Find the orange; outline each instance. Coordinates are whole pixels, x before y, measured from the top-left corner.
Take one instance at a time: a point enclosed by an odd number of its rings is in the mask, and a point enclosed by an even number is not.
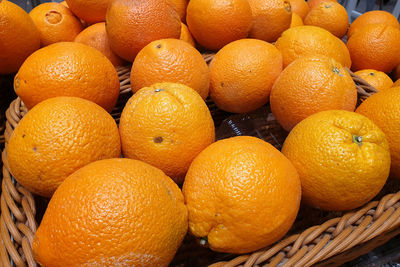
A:
[[[300,16],[295,13],[292,13],[292,18],[290,28],[296,27],[298,26],[302,26],[304,25],[302,20]]]
[[[254,137],[240,136],[218,141],[201,152],[192,163],[186,176],[183,188],[183,192],[189,213],[189,229],[192,234],[201,238],[203,242],[207,242],[212,250],[233,253],[247,253],[269,245],[283,237],[291,227],[296,217],[299,207],[301,196],[300,181],[297,173],[291,162],[281,153],[269,143]]]
[[[186,18],[188,27],[193,36],[199,44],[210,50],[217,50],[229,43],[233,41],[247,37],[249,31],[252,23],[252,12],[249,4],[247,0],[228,0],[224,1],[204,0],[191,0],[188,5]]]
[[[384,133],[371,120],[357,113],[341,110],[329,110],[312,115],[295,126],[286,139],[281,152],[295,165],[300,177],[304,203],[320,209],[334,211],[350,210],[362,206],[376,196],[384,185],[388,177],[390,168],[390,155],[388,143]]]
[[[41,46],[46,46],[54,43],[66,41],[74,41],[75,37],[83,30],[83,26],[77,17],[66,7],[58,3],[49,2],[51,3],[44,3],[37,6],[29,13],[30,17],[32,18],[40,33]]]
[[[119,128],[122,144],[123,153],[125,157],[141,160],[159,168],[178,183],[182,183],[191,162],[204,148],[214,142],[215,134],[214,124],[210,112],[201,97],[192,89],[182,84],[166,83],[158,83],[140,90],[128,101],[122,113]]]
[[[308,56],[296,60],[285,69],[275,82],[271,92],[270,102],[272,112],[277,120],[283,127],[287,131],[291,130],[295,125],[312,114],[325,110],[336,109],[341,109],[354,111],[357,100],[357,91],[354,83],[351,77],[341,64],[331,58],[323,56]]]
[[[95,49],[82,44],[70,42],[62,42],[50,45],[35,52],[26,60],[15,77],[14,82],[14,89],[16,93],[23,101],[29,109],[45,99],[58,96],[74,96],[84,98],[94,102],[110,112],[115,105],[119,94],[119,82],[118,75],[114,67],[111,63],[105,56]]]
[[[334,2],[324,2],[326,3],[321,3],[313,8],[308,14],[304,20],[304,25],[310,25],[317,26],[323,28],[327,30],[337,37],[342,38],[346,33],[348,29],[349,25],[349,20],[347,12],[345,8],[341,4]]]
[[[106,31],[105,25],[104,21],[90,26],[77,35],[74,41],[80,43],[87,45],[96,49],[103,53],[111,62],[115,66],[120,66],[124,64],[124,60],[117,56],[111,49]]]
[[[400,30],[397,28],[383,24],[370,24],[353,33],[347,43],[347,46],[351,56],[352,64],[352,69],[356,71],[363,69],[373,69],[388,73],[400,63]]]
[[[104,22],[105,20],[108,5],[110,1],[108,0],[66,0],[66,3],[73,13],[77,16],[90,24],[93,24],[99,22]]]
[[[186,17],[186,11],[188,3],[191,0],[170,0],[175,7],[180,17],[181,21],[185,21]]]
[[[353,33],[363,28],[364,26],[372,24],[383,24],[394,27],[400,29],[400,25],[396,17],[394,16],[390,13],[386,11],[380,10],[372,10],[374,11],[370,11],[366,12],[357,18],[352,22],[348,31],[347,37],[350,38]]]
[[[310,9],[306,1],[304,0],[289,0],[291,8],[292,13],[296,14],[302,18],[300,19],[304,19],[310,10]]]
[[[63,1],[59,3],[69,8],[68,3],[67,5],[66,1]]]
[[[394,178],[400,179],[400,142],[399,138],[400,130],[400,87],[395,87],[376,93],[363,102],[358,108],[356,112],[366,116],[379,126],[380,129],[385,133],[389,143],[391,158],[391,176]]]
[[[273,84],[282,70],[282,55],[273,45],[263,41],[254,39],[243,39],[231,43],[227,45],[218,52],[210,63],[211,83],[210,90],[210,96],[217,106],[221,109],[229,112],[240,113],[250,112],[260,107],[268,102],[271,89]]]
[[[292,14],[290,5],[289,1],[285,0],[271,0],[267,1],[261,0],[248,0],[251,7],[253,16],[253,23],[250,32],[249,36],[253,38],[260,39],[269,42],[273,42],[277,40],[284,31],[290,27]]]
[[[400,85],[400,79],[396,80],[393,84],[392,87],[399,87]]]
[[[109,159],[95,162],[84,167],[74,173],[66,179],[55,193],[49,204],[42,221],[34,237],[33,248],[35,259],[43,266],[167,266],[174,256],[187,231],[188,224],[187,220],[188,214],[184,201],[182,193],[174,182],[161,171],[143,162],[127,159]]]
[[[181,32],[180,37],[179,39],[184,41],[190,44],[194,47],[195,47],[195,42],[187,26],[183,23],[181,23]]]
[[[7,157],[11,172],[18,182],[30,191],[47,197],[51,196],[64,179],[78,169],[91,162],[101,159],[119,157],[121,152],[119,135],[117,126],[111,115],[99,106],[90,101],[74,97],[56,97],[44,101],[37,105],[24,116],[15,129],[9,141],[7,149]]]
[[[153,41],[166,38],[175,38],[179,40],[181,28],[181,21],[175,7],[169,0],[153,0],[139,1],[111,0],[107,14],[107,19],[106,28],[111,47],[114,52],[122,58],[128,61],[132,62],[139,51],[148,44]]]
[[[319,27],[313,26],[299,26],[297,27],[291,28],[285,31],[275,44],[276,48],[281,51],[283,58],[283,62],[284,68],[297,59],[303,56],[310,55],[325,55],[333,58],[344,66],[349,67],[351,66],[351,61],[349,52],[343,42],[328,31]]]
[[[393,87],[393,82],[389,76],[383,72],[374,70],[372,69],[364,69],[366,70],[361,70],[354,73],[363,79],[372,86],[379,91],[388,89],[389,88]]]
[[[27,57],[36,50],[40,48],[40,39],[39,32],[29,15],[21,8],[12,2],[5,0],[1,0],[0,3],[0,60],[0,74],[9,74],[17,72],[19,68]]]
[[[311,10],[316,6],[323,2],[337,2],[337,0],[308,0],[307,2],[310,8],[310,10]]]
[[[147,87],[160,82],[166,82],[181,83],[186,85],[198,92],[203,99],[207,99],[210,83],[210,76],[208,67],[201,54],[191,45],[181,40],[173,39],[163,39],[152,42],[141,50],[137,56],[132,66],[131,74],[131,88],[134,93],[143,87]]]

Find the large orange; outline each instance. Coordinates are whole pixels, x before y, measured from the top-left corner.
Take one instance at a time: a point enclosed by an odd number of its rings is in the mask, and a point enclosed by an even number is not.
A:
[[[399,137],[400,133],[400,87],[394,87],[389,89],[379,92],[370,97],[362,103],[356,111],[358,113],[365,115],[378,125],[381,130],[385,133],[389,143],[391,158],[391,176],[400,180],[400,141]]]
[[[11,172],[18,182],[30,191],[46,197],[50,197],[63,180],[70,174],[89,163],[101,159],[119,157],[121,152],[119,135],[117,125],[111,116],[104,109],[90,101],[74,97],[57,97],[41,102],[26,114],[15,129],[9,141],[7,148],[7,157]]]
[[[325,55],[333,58],[344,66],[349,67],[351,66],[351,61],[350,56],[345,44],[339,39],[326,30],[315,26],[300,26],[291,28],[285,31],[277,41],[275,45],[282,54],[284,67],[288,66],[290,63],[299,58],[306,55]]]
[[[141,89],[129,100],[122,112],[119,129],[121,137],[123,153],[125,157],[141,160],[159,168],[178,183],[182,183],[191,162],[202,150],[214,141],[215,135],[214,124],[210,112],[202,98],[192,89],[182,84],[166,83],[159,83]]]
[[[105,20],[107,8],[110,0],[66,0],[66,3],[73,13],[82,19],[90,24],[100,22],[104,22]]]
[[[300,183],[298,175],[291,162],[275,148],[267,142],[254,137],[241,136],[218,141],[201,152],[191,165],[187,174],[183,187],[183,192],[189,213],[189,228],[191,233],[200,238],[209,245],[212,250],[233,253],[247,253],[264,247],[282,238],[292,225],[298,212],[301,196]]]
[[[174,6],[175,6],[178,13],[180,17],[183,22],[186,20],[186,11],[188,3],[191,0],[170,0]]]
[[[175,183],[160,170],[145,163],[139,161],[127,159],[110,159],[94,162],[80,169],[67,178],[57,190],[50,201],[41,223],[34,237],[33,248],[35,259],[43,266],[167,266],[173,258],[187,231],[188,223],[188,213],[184,201],[182,193]]]
[[[115,66],[119,66],[124,64],[124,60],[117,56],[111,49],[106,31],[105,25],[104,21],[90,26],[77,35],[74,41],[80,43],[90,46],[98,50],[104,54],[111,62]]]
[[[289,0],[291,8],[292,13],[294,13],[300,16],[302,20],[303,19],[304,19],[310,10],[310,9],[306,1],[304,0]]]
[[[353,33],[347,43],[347,46],[351,56],[352,64],[352,69],[356,71],[363,69],[374,69],[388,73],[400,63],[400,29],[382,24],[370,24]]]
[[[299,26],[304,26],[303,21],[300,16],[295,13],[292,13],[292,18],[290,28],[296,27]]]
[[[119,82],[118,75],[114,67],[111,63],[105,56],[95,49],[79,43],[67,42],[62,42],[47,46],[33,53],[24,63],[15,77],[14,82],[14,89],[16,93],[23,101],[29,109],[45,99],[58,96],[74,96],[84,98],[92,101],[100,105],[108,111],[111,111],[115,105],[119,94]]]
[[[248,35],[252,22],[252,12],[247,0],[228,0],[224,1],[204,0],[191,0],[188,5],[187,10],[187,24],[191,33],[199,44],[210,50],[217,50],[221,48],[225,45],[233,41],[244,38]]]
[[[308,0],[307,2],[310,8],[310,10],[311,10],[316,6],[323,2],[337,2],[337,0]]]
[[[389,88],[393,87],[393,82],[391,78],[386,74],[384,72],[378,71],[371,69],[364,69],[366,70],[361,70],[354,73],[363,79],[372,86],[379,91],[388,89]]]
[[[347,32],[349,25],[349,20],[347,12],[345,8],[341,4],[334,2],[323,2],[313,8],[308,14],[304,20],[304,25],[310,25],[317,26],[323,28],[327,30],[337,37],[342,38]]]
[[[219,108],[229,112],[242,113],[251,111],[260,107],[268,102],[271,88],[276,79],[282,71],[282,55],[273,45],[263,41],[254,39],[244,39],[230,43],[219,51],[210,64],[211,81],[210,96]]]
[[[286,139],[281,152],[293,163],[297,170],[301,180],[303,199],[306,204],[325,210],[332,210],[337,211],[354,209],[361,206],[377,195],[384,185],[388,177],[390,168],[390,155],[388,142],[383,132],[368,118],[356,113],[342,110],[329,110],[312,115],[295,126]]]
[[[261,0],[248,0],[251,7],[253,16],[253,23],[250,32],[249,36],[253,38],[260,39],[269,42],[273,42],[277,40],[282,33],[290,27],[292,14],[290,5],[289,1],[285,0],[271,0],[267,1]]]
[[[21,8],[15,4],[7,0],[1,0],[0,5],[0,74],[8,74],[17,72],[19,68],[27,57],[36,50],[40,48],[40,39],[39,32],[29,15]]]
[[[354,111],[357,100],[357,93],[355,85],[351,77],[341,64],[331,58],[320,56],[310,56],[300,58],[292,63],[283,71],[274,84],[270,96],[271,109],[278,122],[288,131],[292,129],[297,123],[311,115],[320,111],[334,109],[341,109]]]
[[[208,67],[201,54],[192,46],[185,41],[174,39],[163,39],[152,42],[142,49],[137,56],[132,66],[131,75],[131,83],[132,91],[136,93],[139,89],[161,82],[168,82],[181,83],[186,85],[198,92],[203,99],[207,99],[210,83],[210,75]]]
[[[139,51],[148,44],[153,41],[165,38],[175,38],[179,39],[181,30],[181,22],[175,7],[169,0],[152,0],[140,1],[118,0],[111,0],[107,14],[107,18],[106,28],[112,50],[118,55],[124,59],[132,62]]]
[[[181,23],[181,32],[180,37],[179,39],[187,42],[193,46],[193,47],[197,46],[195,44],[195,42],[187,26],[183,23]]]
[[[44,3],[37,6],[29,13],[30,17],[32,18],[40,33],[41,46],[46,46],[57,42],[70,41],[74,41],[75,37],[84,29],[79,19],[66,7],[61,4],[60,3]]]
[[[372,10],[374,11],[370,11],[366,12],[354,20],[351,24],[346,37],[350,38],[353,33],[363,28],[364,26],[372,24],[383,24],[394,27],[400,29],[400,24],[395,16],[394,16],[390,13],[386,11],[380,10]]]

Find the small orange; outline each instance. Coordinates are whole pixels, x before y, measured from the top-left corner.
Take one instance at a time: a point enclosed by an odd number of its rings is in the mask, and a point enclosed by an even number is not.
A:
[[[380,10],[372,10],[374,11],[370,11],[366,12],[357,18],[352,22],[348,31],[347,37],[350,38],[352,34],[367,25],[374,24],[383,24],[394,27],[400,29],[400,24],[395,16],[394,16],[390,13],[386,11]]]
[[[210,64],[211,81],[210,96],[215,103],[220,109],[231,112],[240,113],[250,112],[260,107],[268,102],[271,88],[276,79],[282,71],[282,54],[271,44],[260,40],[252,39],[243,39],[228,44],[217,53]]]
[[[104,22],[105,20],[107,8],[110,0],[66,0],[67,5],[75,15],[82,19],[90,24],[93,24],[99,22]]]
[[[250,32],[249,36],[253,38],[260,39],[269,42],[273,42],[277,40],[284,31],[290,28],[292,14],[290,5],[289,1],[285,0],[271,0],[267,1],[261,0],[249,0],[249,3],[252,10],[253,18],[253,23]]]
[[[133,93],[137,92],[141,88],[150,86],[156,83],[165,82],[169,82],[185,84],[198,92],[203,99],[207,99],[210,83],[210,73],[208,67],[201,54],[191,45],[181,40],[173,39],[160,39],[149,44],[140,51],[135,60],[132,66],[131,74],[131,86]]]
[[[79,43],[69,42],[60,42],[45,47],[32,54],[23,64],[14,79],[14,89],[16,93],[22,100],[29,109],[46,99],[58,96],[72,96],[84,98],[94,102],[110,112],[115,105],[119,95],[119,82],[118,75],[114,67],[108,59],[101,53],[97,50],[88,46]]]
[[[181,30],[181,21],[174,5],[168,0],[155,0],[137,1],[115,0],[110,0],[110,4],[107,13],[107,19],[106,28],[110,44],[112,49],[117,55],[126,60],[132,62],[139,51],[148,44],[153,41],[166,38],[179,38]]]
[[[379,92],[371,96],[362,103],[358,108],[356,112],[366,116],[379,126],[379,127],[385,134],[388,140],[390,149],[391,159],[391,177],[400,179],[400,141],[399,137],[400,133],[400,87],[394,87],[389,89]]]
[[[0,53],[0,74],[9,74],[17,72],[19,68],[27,57],[36,50],[40,48],[40,37],[39,32],[29,15],[21,8],[12,2],[5,0],[0,0],[0,42],[1,46]]]
[[[354,73],[363,79],[372,86],[379,91],[388,89],[389,88],[393,87],[393,82],[389,76],[383,72],[374,70],[372,69],[364,69],[366,70],[361,70]]]
[[[341,64],[331,58],[323,56],[309,56],[300,58],[285,68],[272,87],[270,100],[272,113],[285,130],[289,131],[298,123],[312,114],[325,110],[336,109],[341,109],[354,111],[357,100],[357,91],[354,83],[351,77]]]
[[[49,198],[66,177],[87,164],[100,159],[119,157],[121,153],[120,139],[117,126],[111,115],[99,106],[90,101],[74,97],[56,97],[44,101],[38,104],[24,116],[15,129],[8,143],[7,150],[7,157],[11,172],[18,182],[30,191]]]
[[[58,3],[48,2],[50,3],[44,3],[37,6],[29,13],[30,17],[32,18],[40,33],[41,46],[46,46],[54,43],[66,41],[74,41],[75,37],[83,30],[83,26],[77,17],[66,7]]]
[[[124,64],[124,60],[117,56],[111,49],[106,31],[105,25],[104,21],[100,23],[94,24],[90,26],[77,35],[75,39],[75,42],[84,44],[94,48],[98,50],[104,54],[111,62],[115,66],[120,66]]]
[[[304,20],[304,25],[310,25],[317,26],[323,28],[327,30],[337,37],[342,38],[347,32],[349,25],[349,20],[347,12],[345,8],[341,4],[334,2],[323,2],[313,8],[308,14]]]
[[[386,24],[369,24],[352,34],[347,43],[347,46],[351,56],[352,64],[352,69],[356,71],[363,69],[373,69],[387,73],[396,67],[400,62],[400,29],[385,25]]]
[[[191,0],[170,0],[174,6],[175,6],[178,13],[182,22],[184,22],[186,19],[186,11],[188,3]]]
[[[217,50],[229,43],[233,41],[247,37],[249,31],[252,23],[252,12],[247,0],[228,0],[224,1],[204,0],[191,0],[188,5],[186,18],[188,27],[193,36],[199,44],[210,50]]]
[[[311,10],[316,6],[323,2],[337,2],[337,0],[308,0],[307,2],[310,8],[310,10]]]
[[[180,37],[179,39],[184,41],[190,44],[194,47],[195,47],[195,42],[187,26],[183,23],[181,23],[181,32]]]
[[[161,171],[143,162],[127,159],[110,159],[94,162],[80,169],[67,178],[58,189],[50,201],[40,225],[34,237],[33,248],[35,259],[43,266],[167,266],[173,258],[187,231],[188,224],[187,220],[188,216],[182,193],[173,181]]]
[[[292,164],[286,157],[270,144],[258,138],[246,136],[240,136],[221,140],[209,146],[198,155],[192,163],[186,176],[183,188],[183,192],[189,213],[189,229],[192,234],[201,238],[203,242],[207,242],[212,250],[231,253],[248,253],[269,245],[283,237],[291,227],[295,219],[299,208],[301,196],[301,188],[298,175]]]
[[[302,26],[304,25],[302,20],[300,16],[295,13],[292,13],[292,18],[290,28],[296,27],[298,26]]]
[[[304,0],[289,0],[291,8],[292,13],[296,14],[301,17],[302,21],[304,19],[310,10],[310,9],[306,1]]]
[[[362,206],[378,194],[384,185],[388,177],[390,168],[390,155],[388,142],[383,132],[370,120],[366,117],[356,113],[342,110],[328,110],[310,116],[295,126],[286,139],[281,152],[295,165],[300,177],[303,197],[303,201],[311,206],[325,210],[336,211],[350,210]]]
[[[213,120],[207,106],[199,94],[192,89],[182,84],[166,83],[159,83],[151,86],[143,88],[134,94],[127,104],[122,112],[119,129],[121,137],[123,153],[125,157],[141,160],[159,168],[178,183],[182,183],[186,173],[192,161],[202,150],[213,142],[215,137],[215,132]]]

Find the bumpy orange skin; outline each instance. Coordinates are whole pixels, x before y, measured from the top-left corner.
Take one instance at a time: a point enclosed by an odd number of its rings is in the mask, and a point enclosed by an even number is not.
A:
[[[119,128],[122,144],[123,153],[125,157],[141,160],[159,168],[178,183],[182,183],[185,175],[193,159],[205,148],[209,145],[214,142],[215,136],[214,124],[209,110],[200,95],[190,88],[182,84],[166,83],[159,83],[142,89],[135,93],[133,97],[127,103],[122,113]]]
[[[337,0],[308,0],[307,2],[310,8],[310,10],[311,10],[316,6],[323,2],[337,2]]]
[[[400,179],[400,142],[399,138],[400,134],[400,87],[395,87],[379,92],[370,97],[361,104],[356,111],[356,112],[366,116],[372,120],[385,134],[388,140],[390,149],[391,159],[391,177]]]
[[[199,93],[202,98],[206,99],[208,95],[210,84],[210,72],[207,65],[199,51],[189,44],[181,40],[173,39],[160,39],[149,44],[140,51],[135,60],[132,66],[131,74],[131,83],[132,91],[136,92],[141,88],[150,86],[156,83],[165,82],[181,83],[190,87]]]
[[[361,70],[354,73],[363,79],[379,91],[385,90],[389,88],[393,87],[393,82],[389,76],[383,72],[374,70],[372,69],[364,69],[366,70]]]
[[[307,15],[310,10],[310,9],[306,1],[304,0],[289,0],[291,8],[292,14],[294,13],[301,17],[301,19],[304,19]]]
[[[181,21],[183,21],[183,23],[186,19],[186,11],[189,0],[170,0],[175,7],[180,17]]]
[[[271,89],[273,84],[282,70],[282,55],[273,45],[263,41],[254,39],[243,39],[231,43],[227,45],[218,52],[210,64],[211,81],[210,96],[219,108],[229,112],[242,113],[248,112],[257,109],[268,102]]]
[[[295,13],[292,13],[292,18],[291,22],[290,27],[291,28],[299,26],[303,26],[304,25],[302,20],[300,16]]]
[[[329,110],[312,115],[295,126],[283,144],[282,153],[295,165],[301,180],[303,201],[311,206],[326,210],[335,211],[350,210],[361,206],[373,198],[383,187],[388,177],[390,168],[390,160],[389,145],[384,133],[368,118],[353,112],[338,110]],[[362,137],[360,144],[354,142],[354,138]]]
[[[331,58],[320,56],[308,56],[296,60],[285,69],[275,82],[271,92],[270,101],[272,112],[277,120],[287,131],[291,130],[294,126],[302,120],[313,114],[324,110],[337,109],[342,109],[350,111],[354,111],[357,100],[357,91],[354,83],[351,77],[342,65]]]
[[[292,225],[296,217],[300,205],[301,193],[299,177],[294,167],[289,160],[270,144],[254,137],[242,136],[218,141],[208,147],[193,161],[187,174],[183,188],[183,192],[189,213],[189,228],[191,233],[197,237],[206,238],[211,249],[216,251],[234,253],[246,253],[262,248],[282,238]]]
[[[94,162],[75,172],[65,180],[52,197],[39,227],[34,237],[33,248],[35,259],[43,266],[63,267],[68,266],[167,266],[173,258],[187,231],[187,212],[182,193],[174,182],[160,170],[145,163],[139,161],[127,159],[111,159]]]
[[[247,0],[229,0],[225,1],[203,0],[191,0],[188,5],[186,18],[188,27],[193,36],[199,44],[208,49],[213,50],[218,50],[230,42],[247,37],[249,31],[252,23],[252,12]]]
[[[181,20],[174,5],[168,0],[150,0],[142,1],[120,0],[110,0],[110,4],[107,12],[106,21],[106,29],[112,50],[120,57],[128,61],[132,62],[140,50],[148,44],[153,41],[166,38],[174,38],[179,39],[181,28]]]
[[[187,26],[183,23],[181,23],[181,32],[180,37],[179,39],[187,42],[193,46],[194,48],[195,46],[195,42]]]
[[[5,0],[1,0],[0,5],[0,74],[9,74],[17,72],[19,68],[27,57],[36,50],[40,48],[40,39],[39,32],[29,15],[21,8],[12,2]]]
[[[14,130],[7,147],[7,156],[10,170],[19,183],[32,192],[43,196],[50,197],[65,178],[73,172],[91,162],[101,159],[119,157],[121,152],[119,135],[117,125],[111,116],[103,109],[94,103],[80,98],[70,97],[57,97],[43,101],[25,115]]]
[[[105,21],[106,13],[108,5],[111,0],[66,0],[67,5],[75,15],[82,19],[90,24],[92,24]]]
[[[17,95],[22,99],[26,106],[30,109],[40,102],[46,99],[58,96],[71,96],[80,97],[94,102],[110,112],[115,105],[119,94],[119,82],[118,75],[114,67],[111,63],[102,53],[95,49],[79,43],[69,42],[62,42],[47,46],[37,51],[27,58],[15,77],[14,82],[14,89]]]

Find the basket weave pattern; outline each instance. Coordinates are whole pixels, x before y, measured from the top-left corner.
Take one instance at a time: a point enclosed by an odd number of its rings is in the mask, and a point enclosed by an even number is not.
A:
[[[255,266],[268,264],[272,266],[282,265],[287,266],[309,266],[338,254],[384,233],[397,228],[400,224],[400,192],[396,189],[397,193],[387,194],[378,201],[373,201],[361,208],[307,229],[301,229],[300,233],[291,235],[274,245],[251,254],[231,257],[231,261],[222,261],[212,264],[213,267],[222,266]],[[37,228],[35,199],[32,194],[17,183],[10,173],[7,161],[7,154],[6,149],[2,152],[3,170],[3,179],[2,183],[0,229],[1,238],[0,249],[0,258],[2,266],[38,266],[34,260],[31,246],[34,234]],[[21,100],[17,98],[11,104],[6,113],[7,118],[5,136],[6,147],[13,130],[27,111]],[[131,96],[129,76],[129,67],[121,67],[117,69],[120,79],[121,89],[120,96],[117,106],[112,113],[117,122],[126,100]],[[348,70],[357,84],[360,102],[376,91],[374,88]],[[221,121],[224,113],[215,112],[216,106],[208,103],[214,117]],[[208,55],[206,59],[210,60],[213,55]]]

